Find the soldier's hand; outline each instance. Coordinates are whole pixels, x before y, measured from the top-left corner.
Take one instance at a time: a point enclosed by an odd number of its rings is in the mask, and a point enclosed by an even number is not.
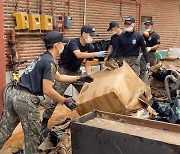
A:
[[[151,47],[146,47],[146,51],[148,52],[151,51]]]
[[[77,80],[78,81],[84,82],[88,82],[89,83],[94,81],[94,79],[88,75],[81,75],[83,76],[79,76]]]
[[[98,51],[100,52],[95,52],[95,57],[105,57],[109,55],[108,51]]]
[[[70,96],[68,99],[67,97],[64,103],[68,109],[69,108],[71,110],[75,109],[76,107],[76,105],[74,101]]]

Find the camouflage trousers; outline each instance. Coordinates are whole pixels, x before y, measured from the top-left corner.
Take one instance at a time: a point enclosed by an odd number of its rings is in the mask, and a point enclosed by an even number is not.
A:
[[[43,118],[50,119],[55,109],[58,104],[59,103],[50,99],[49,100],[50,104],[48,108],[45,108],[45,110],[43,114]],[[63,96],[65,91],[70,84],[71,83],[64,83],[56,82],[54,86],[54,88],[59,94]],[[80,76],[82,72],[80,70],[73,72],[68,70],[61,67],[59,68],[58,69],[59,73],[62,74],[70,75],[75,76]],[[81,83],[72,83],[73,85],[77,90],[79,92],[81,91],[83,84]]]
[[[142,54],[140,61],[140,75],[141,81],[142,79],[145,83],[149,84],[148,78],[148,74],[146,74],[146,63],[143,55]],[[156,64],[157,64],[157,62],[156,53],[154,52],[148,52],[149,62],[150,62],[150,66],[152,66]]]
[[[120,66],[123,61],[124,61],[128,63],[128,64],[134,71],[137,75],[138,77],[140,73],[140,65],[137,57],[133,56],[128,56],[130,57],[118,57],[116,58],[118,63],[119,63]]]
[[[38,154],[39,152],[38,147],[40,142],[39,141],[40,131],[41,127],[40,120],[40,116],[38,108],[39,103],[39,99],[37,96],[33,95],[26,91],[20,90],[18,90],[14,88],[8,98],[8,100],[4,107],[4,108],[0,121],[0,148],[2,148],[2,147],[6,141],[10,138],[13,132],[13,131],[19,123],[20,121],[24,132],[25,149],[25,153],[28,154]]]

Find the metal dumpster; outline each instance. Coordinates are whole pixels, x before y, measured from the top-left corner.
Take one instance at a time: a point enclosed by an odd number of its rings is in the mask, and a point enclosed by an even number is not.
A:
[[[71,132],[72,150],[73,154],[180,154],[180,125],[166,123],[157,121],[140,119],[135,118],[116,114],[99,111],[93,111],[89,113],[72,122],[70,128]]]

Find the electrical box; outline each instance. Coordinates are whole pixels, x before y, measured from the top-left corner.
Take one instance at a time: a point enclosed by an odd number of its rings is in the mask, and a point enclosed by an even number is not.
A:
[[[64,16],[62,15],[63,16],[59,15],[53,15],[53,29],[56,30],[61,28],[64,27]]]
[[[28,29],[29,28],[28,15],[26,12],[14,12],[13,15],[16,19],[16,25],[15,30],[19,30]]]
[[[40,15],[38,14],[30,14],[28,15],[29,25],[29,30],[40,30],[41,29],[40,22]]]
[[[64,28],[66,29],[70,29],[72,26],[72,17],[70,16],[65,16],[64,19]]]
[[[53,28],[53,27],[52,23],[53,25],[52,20],[52,16],[48,15],[41,15],[40,18],[41,25],[40,23],[41,27],[41,30],[52,30]]]

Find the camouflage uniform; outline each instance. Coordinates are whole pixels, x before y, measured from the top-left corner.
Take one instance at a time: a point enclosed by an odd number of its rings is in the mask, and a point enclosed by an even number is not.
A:
[[[44,79],[51,80],[53,83],[55,78],[55,72],[56,74],[57,70],[56,64],[53,58],[51,53],[47,50],[46,52],[38,57],[28,66],[26,68],[23,74],[20,78],[17,86],[13,88],[13,89],[6,102],[0,123],[0,149],[6,141],[10,138],[13,132],[13,131],[18,124],[20,122],[21,122],[24,133],[25,149],[25,153],[28,154],[39,154],[39,149],[38,147],[40,143],[39,139],[41,127],[40,115],[39,113],[38,106],[40,102],[40,100],[39,96],[43,96],[43,84],[42,80]]]
[[[140,63],[140,75],[141,81],[142,79],[145,83],[149,84],[148,79],[148,74],[146,74],[146,64],[145,60],[143,56],[141,56]],[[149,62],[150,60],[150,66],[152,66],[156,64],[157,64],[157,60],[155,52],[150,52],[152,51],[148,52]]]
[[[50,101],[49,105],[50,103],[49,107],[46,108],[43,114],[43,118],[50,119],[55,109],[58,104],[58,102],[54,101],[48,98],[46,98],[50,100],[47,101]],[[54,86],[54,88],[58,93],[59,91],[59,94],[63,96],[65,91],[71,83],[68,83],[56,82]],[[59,73],[62,74],[77,76],[80,76],[82,72],[80,71],[82,70],[79,70],[75,72],[70,71],[61,67],[59,68],[58,69]],[[77,83],[72,83],[75,88],[76,88],[79,93],[82,88],[83,84],[84,83],[79,83],[75,82]]]
[[[39,138],[41,125],[40,124],[40,116],[38,108],[39,102],[39,98],[36,96],[28,92],[23,90],[19,90],[14,88],[12,92],[8,98],[8,100],[4,107],[4,108],[0,123],[0,148],[2,148],[3,144],[10,138],[13,132],[13,131],[19,123],[20,122],[21,122],[24,133],[25,139],[25,153],[28,154],[38,154],[39,152],[38,153]]]
[[[129,65],[134,71],[137,75],[138,77],[140,73],[140,68],[138,58],[134,56],[131,56],[127,57],[117,57],[117,61],[120,66],[122,63],[122,61],[124,61],[128,63]]]
[[[152,47],[156,45],[159,45],[160,43],[160,36],[154,31],[153,31],[149,33],[149,37],[144,36],[144,37],[146,44],[147,47]],[[149,84],[148,77],[147,73],[146,75],[145,61],[143,57],[142,56],[140,63],[140,77],[142,80],[148,84]],[[152,66],[156,64],[157,64],[156,50],[150,50],[148,53],[150,64],[150,66]]]

